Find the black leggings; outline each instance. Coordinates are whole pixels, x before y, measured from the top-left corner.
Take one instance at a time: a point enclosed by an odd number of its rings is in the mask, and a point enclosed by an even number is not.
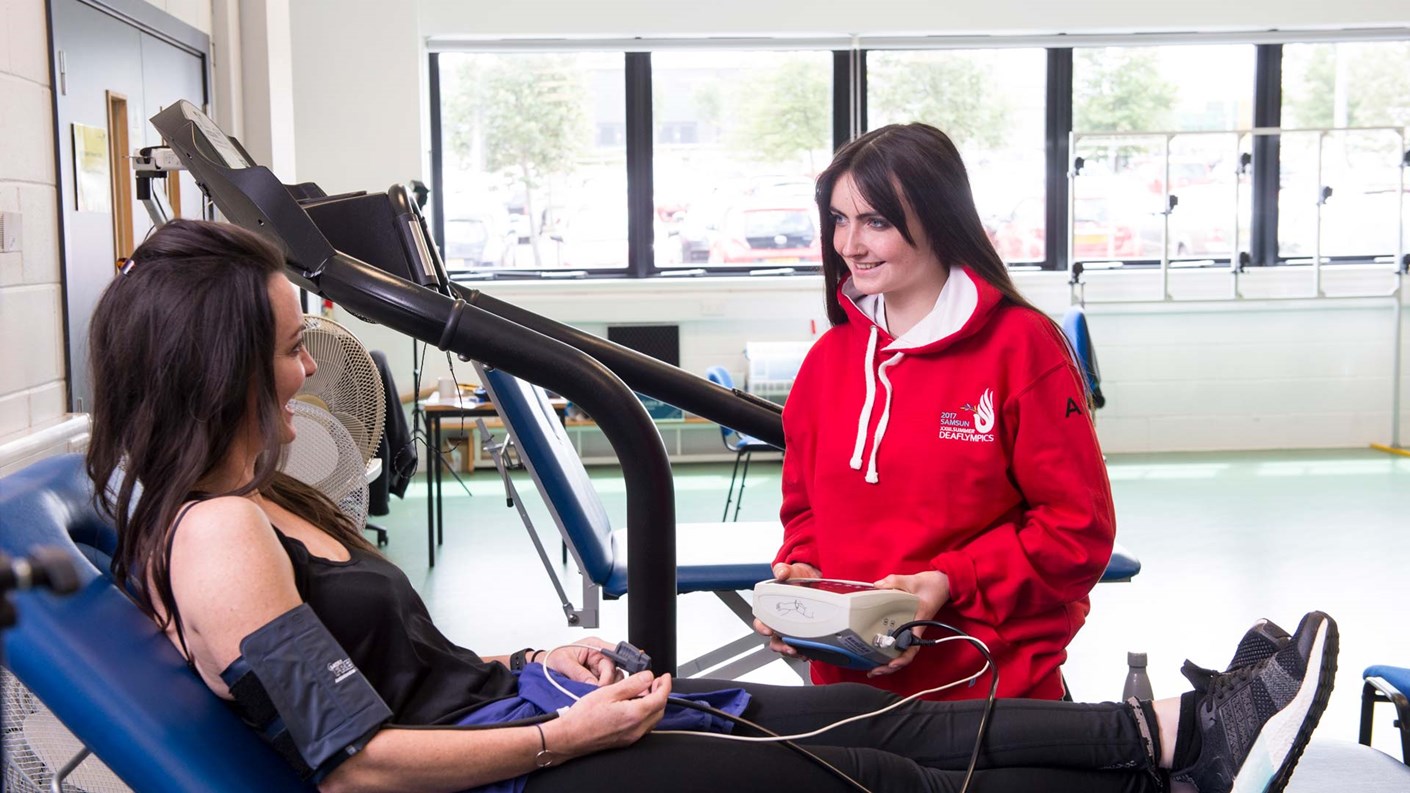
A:
[[[1154,770],[1131,705],[1116,703],[1086,704],[1012,699],[996,701],[971,788],[972,793],[1032,793],[1039,791],[1086,793],[1154,793],[1165,790],[1165,773]],[[625,790],[660,791],[721,791],[728,793],[798,789],[828,793],[855,790],[812,761],[783,746],[696,736],[652,733],[630,747],[591,755],[529,775],[526,793],[619,793]],[[852,723],[798,743],[873,791],[959,791],[973,747],[984,702],[939,703],[914,701],[880,716]],[[713,680],[674,680],[673,690],[684,694],[742,686],[753,698],[742,716],[780,734],[804,733],[856,714],[873,711],[897,700],[892,694],[862,684],[786,687]]]

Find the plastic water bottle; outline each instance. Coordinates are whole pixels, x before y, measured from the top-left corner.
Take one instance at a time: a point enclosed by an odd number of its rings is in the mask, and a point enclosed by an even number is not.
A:
[[[1140,700],[1150,701],[1154,699],[1151,684],[1147,672],[1147,653],[1133,652],[1128,652],[1128,673],[1123,689],[1122,700],[1124,701],[1134,697]]]

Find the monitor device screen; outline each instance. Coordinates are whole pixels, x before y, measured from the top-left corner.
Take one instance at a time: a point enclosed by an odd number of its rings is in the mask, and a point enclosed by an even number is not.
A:
[[[227,168],[250,168],[254,164],[249,162],[226,134],[215,125],[213,121],[199,109],[190,103],[183,100],[180,105],[184,117],[192,121],[205,137],[215,151],[222,159]]]

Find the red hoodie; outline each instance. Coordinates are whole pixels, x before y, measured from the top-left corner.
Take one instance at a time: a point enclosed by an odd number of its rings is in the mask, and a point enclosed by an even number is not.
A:
[[[1107,565],[1115,539],[1111,490],[1079,375],[1055,325],[1033,310],[1012,304],[985,281],[956,266],[952,270],[933,312],[899,340],[886,333],[882,301],[842,283],[838,296],[850,320],[821,336],[805,359],[784,410],[783,545],[775,561],[811,563],[826,577],[872,582],[887,575],[939,570],[949,577],[952,599],[934,617],[985,641],[1000,668],[999,696],[1057,699],[1063,694],[1059,673],[1068,645],[1089,612],[1088,595]],[[972,676],[984,663],[977,650],[965,642],[922,648],[912,663],[898,673],[876,678],[825,663],[811,664],[816,683],[855,681],[906,694]],[[939,699],[981,698],[988,693],[988,674],[972,683],[930,696]],[[942,629],[930,628],[926,638],[943,637]]]

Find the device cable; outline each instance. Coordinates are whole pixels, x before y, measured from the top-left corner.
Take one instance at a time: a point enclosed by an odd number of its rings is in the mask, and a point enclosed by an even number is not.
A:
[[[973,776],[996,698],[999,675],[997,668],[987,647],[983,642],[946,623],[933,620],[916,620],[901,625],[890,634],[897,639],[897,646],[903,650],[912,645],[931,646],[958,639],[970,641],[986,660],[986,668],[992,669],[990,687],[981,716],[974,746],[965,776],[960,789],[961,793],[967,791]],[[956,635],[935,640],[925,639],[913,633],[910,629],[918,626],[933,626],[950,631]]]
[[[977,730],[975,743],[960,791],[964,793],[969,789],[997,694],[999,674],[986,643],[948,624],[933,620],[915,620],[897,627],[890,635],[897,640],[896,646],[903,650],[913,645],[934,646],[954,641],[966,641],[974,645],[985,659],[985,664],[974,674],[947,684],[920,691],[874,711],[849,717],[809,732],[790,735],[779,735],[760,726],[721,711],[711,711],[762,732],[761,736],[744,736],[683,730],[656,730],[656,734],[695,735],[722,740],[782,743],[806,754],[861,788],[858,783],[822,759],[792,744],[793,741],[815,737],[846,724],[880,715],[921,697],[976,680],[986,671],[990,671],[990,686]],[[583,644],[571,644],[549,650],[543,660],[543,672],[546,680],[560,692],[574,701],[579,699],[550,675],[547,663],[553,652],[568,647],[578,647],[601,653],[613,659],[623,671],[632,668],[639,659],[621,657],[622,644],[618,645],[617,652]],[[951,631],[954,635],[932,640],[916,636],[910,629],[918,626],[932,626]],[[669,698],[673,702],[698,710],[703,710],[695,703]]]

